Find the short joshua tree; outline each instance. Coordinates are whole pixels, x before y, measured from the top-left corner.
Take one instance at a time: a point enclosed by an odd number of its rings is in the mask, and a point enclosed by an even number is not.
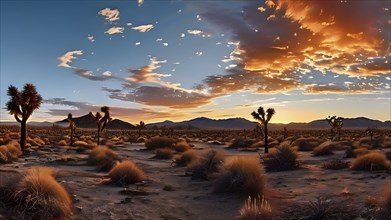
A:
[[[139,121],[141,122],[137,125],[138,131],[138,136],[141,137],[141,131],[146,128],[145,125],[146,124],[142,121]]]
[[[374,135],[377,131],[377,128],[372,128],[368,127],[365,131],[365,133],[369,135],[370,137],[370,139],[371,143],[372,143]]]
[[[254,110],[251,114],[254,118],[255,119],[259,121],[264,127],[263,131],[264,131],[265,152],[266,153],[268,153],[268,128],[267,126],[272,117],[275,113],[275,110],[272,108],[268,108],[265,113],[264,109],[261,105],[256,112]]]
[[[94,116],[90,111],[90,116],[94,119],[97,125],[98,130],[97,139],[97,144],[99,147],[100,143],[100,137],[101,133],[104,129],[106,126],[112,119],[110,116],[110,108],[107,106],[103,106],[101,109],[101,110],[104,114],[103,118],[100,112],[97,112]]]
[[[21,132],[20,139],[20,146],[22,151],[24,152],[26,144],[27,132],[27,121],[32,114],[34,110],[39,108],[42,101],[42,97],[38,93],[35,86],[32,84],[26,83],[22,91],[18,91],[18,90],[15,86],[11,85],[8,88],[7,94],[11,99],[6,103],[6,107],[10,114],[14,116],[17,122],[21,123],[20,134]]]
[[[343,119],[342,117],[332,116],[334,117],[327,116],[329,117],[325,119],[329,124],[331,127],[331,140],[333,140],[335,136],[335,130],[340,136],[340,132],[343,125]]]
[[[76,126],[76,125],[73,120],[72,114],[70,113],[69,112],[67,119],[69,123],[69,127],[68,127],[70,130],[70,146],[73,146],[73,138],[75,134]]]

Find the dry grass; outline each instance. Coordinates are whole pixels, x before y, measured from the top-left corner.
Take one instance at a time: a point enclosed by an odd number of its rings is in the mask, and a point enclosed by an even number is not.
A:
[[[60,140],[58,143],[58,145],[63,146],[68,146],[68,144],[66,140]]]
[[[300,137],[302,138],[299,138],[294,141],[293,140],[292,146],[296,146],[298,147],[298,151],[311,151],[322,142],[322,141],[317,138],[312,137],[308,138]]]
[[[175,145],[174,144],[172,148],[177,152],[184,152],[192,148],[191,147],[186,141],[179,141],[181,142],[177,142]]]
[[[241,137],[238,138],[234,139],[231,144],[226,148],[230,149],[247,148],[248,148],[252,145],[257,142],[255,139],[248,139]]]
[[[224,153],[220,150],[209,150],[205,152],[204,151],[200,158],[190,163],[186,169],[186,173],[191,175],[193,179],[208,179],[210,175],[211,174],[217,172],[224,159]]]
[[[119,160],[119,156],[113,151],[112,150],[107,148],[108,147],[96,147],[90,152],[87,163],[90,165],[98,165],[97,170],[100,171],[106,172],[112,169],[116,164]]]
[[[13,161],[18,159],[23,153],[20,148],[19,143],[15,141],[11,141],[5,145],[0,146],[0,163],[9,163]]]
[[[161,137],[157,136],[147,140],[145,143],[145,147],[149,150],[154,150],[160,148],[170,148],[174,146],[175,140],[167,137]]]
[[[387,161],[385,154],[380,152],[373,152],[357,157],[352,163],[351,169],[356,170],[367,170],[371,171],[380,170],[391,170],[391,166],[389,161]]]
[[[277,171],[292,170],[298,168],[299,165],[297,159],[298,155],[295,149],[295,148],[290,147],[288,142],[283,142],[278,146],[270,150],[270,152],[263,157],[263,162],[267,171]]]
[[[358,157],[369,153],[369,150],[366,148],[356,148],[358,149],[354,149],[354,157]]]
[[[329,169],[333,170],[344,169],[349,167],[349,162],[346,162],[339,159],[332,159],[325,162],[321,165],[323,169]]]
[[[144,172],[132,161],[128,160],[127,160],[118,164],[110,171],[108,175],[112,183],[116,185],[122,186],[126,186],[130,184],[132,184],[143,181],[146,179]]]
[[[242,192],[250,196],[255,197],[263,194],[264,188],[266,181],[266,176],[263,167],[260,163],[259,159],[254,157],[248,156],[240,156],[236,157],[230,157],[224,162],[220,168],[219,173],[214,185],[214,192]]]
[[[65,188],[55,180],[53,170],[45,167],[39,167],[37,168],[33,168],[27,171],[15,188],[12,198],[16,204],[13,208],[17,214],[18,218],[23,219],[35,219],[39,220],[56,219],[70,219],[72,208],[72,200]]]
[[[162,149],[157,149],[155,150],[155,154],[154,158],[159,159],[172,159],[174,155],[175,151],[169,148],[160,148]]]
[[[267,201],[263,196],[257,196],[256,198],[252,198],[250,197],[246,200],[244,205],[240,210],[240,215],[235,219],[242,220],[256,220],[273,219],[273,216],[271,207]]]
[[[195,150],[189,150],[185,152],[178,158],[174,160],[176,161],[173,161],[178,165],[182,166],[186,166],[191,163],[195,161],[200,158],[199,157]]]
[[[92,140],[83,141],[77,140],[79,141],[75,141],[73,145],[73,146],[78,147],[86,148],[88,149],[92,149],[98,147],[96,143],[91,141]]]
[[[333,154],[332,147],[333,147],[333,143],[331,141],[327,141],[325,142],[324,142],[318,146],[314,148],[312,152],[313,156],[320,156],[329,155]]]

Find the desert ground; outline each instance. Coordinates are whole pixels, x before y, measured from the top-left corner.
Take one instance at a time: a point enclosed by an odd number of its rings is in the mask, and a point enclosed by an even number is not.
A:
[[[250,131],[206,130],[175,131],[167,137],[158,130],[143,130],[140,136],[137,131],[107,130],[103,132],[100,147],[96,143],[95,129],[78,129],[75,134],[73,146],[70,146],[69,130],[61,127],[28,127],[28,147],[24,154],[12,159],[3,156],[0,167],[0,219],[43,219],[39,217],[31,217],[31,212],[15,207],[19,204],[7,200],[7,189],[12,189],[28,171],[35,167],[51,167],[56,181],[65,188],[71,198],[70,213],[58,219],[200,219],[204,220],[233,219],[260,219],[385,219],[390,217],[389,203],[391,191],[391,130],[379,130],[371,137],[363,130],[342,130],[340,135],[333,140],[329,140],[329,130],[304,130],[290,131],[284,136],[282,131],[272,131],[269,135],[270,156],[265,156],[262,137],[258,137]],[[258,218],[246,217],[243,208],[249,197],[255,198],[254,193],[246,191],[247,184],[227,188],[221,182],[221,176],[229,170],[225,164],[229,159],[238,156],[256,162],[262,170],[259,184],[263,187],[256,193],[262,196],[264,213],[259,214]],[[144,178],[131,184],[115,183],[110,175],[111,171],[122,161],[132,160],[144,173]],[[18,126],[1,126],[0,131],[1,149],[19,140]],[[283,145],[290,149],[297,157],[293,163],[287,164],[287,156],[279,158],[277,150]],[[382,159],[367,159],[371,162],[355,162],[360,158],[374,153],[383,155]],[[180,163],[181,156],[190,150],[194,154],[188,163]],[[92,161],[92,151],[103,148],[107,149],[101,154]],[[208,168],[202,170],[201,175],[195,167],[200,167],[205,160],[209,161]],[[240,171],[245,173],[254,168],[244,165]],[[167,152],[156,152],[165,147]],[[232,186],[235,175],[229,181]],[[278,159],[276,168],[273,158]],[[243,174],[245,183],[247,177]]]

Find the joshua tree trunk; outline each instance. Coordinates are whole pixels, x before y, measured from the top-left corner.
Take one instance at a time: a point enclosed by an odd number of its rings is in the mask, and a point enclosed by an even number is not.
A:
[[[74,130],[75,129],[71,128],[70,141],[70,146],[73,146],[73,142]]]
[[[21,132],[20,142],[20,146],[23,153],[24,153],[26,144],[27,130],[27,128],[26,121],[23,120],[19,123],[21,124],[21,128],[20,132]]]
[[[331,129],[331,136],[330,140],[332,141],[334,138],[334,129]]]
[[[97,144],[99,147],[100,143],[100,129],[101,131],[100,126],[98,126],[98,131]]]
[[[267,125],[265,122],[264,126],[265,136],[264,134],[265,146],[265,153],[268,153],[268,132]]]

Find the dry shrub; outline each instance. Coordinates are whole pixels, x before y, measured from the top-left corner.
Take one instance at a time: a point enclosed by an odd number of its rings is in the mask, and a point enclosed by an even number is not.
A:
[[[315,201],[311,201],[307,203],[297,204],[292,204],[292,207],[285,209],[286,216],[282,219],[305,219],[318,220],[329,219],[348,220],[355,219],[359,216],[359,212],[357,208],[352,206],[350,202],[346,201],[336,201],[331,199],[327,197],[317,197]]]
[[[358,148],[354,150],[354,157],[358,157],[369,153],[369,150],[366,148]]]
[[[240,210],[240,215],[235,219],[242,220],[262,220],[273,219],[273,216],[271,207],[267,201],[263,196],[257,196],[256,198],[252,198],[249,196],[244,205]]]
[[[346,162],[339,159],[332,159],[327,161],[321,164],[322,168],[327,169],[335,170],[348,168],[349,166],[349,162]]]
[[[36,140],[29,137],[27,137],[26,142],[32,146],[41,146],[40,141],[37,142]]]
[[[333,147],[333,143],[331,141],[327,141],[325,142],[324,142],[315,148],[314,148],[312,152],[313,156],[318,156],[329,155],[333,154],[332,147]]]
[[[0,138],[0,145],[5,145],[12,141],[12,139],[8,137],[3,137],[5,138]]]
[[[370,153],[357,157],[352,163],[351,169],[356,170],[367,170],[371,171],[378,170],[391,170],[391,167],[390,162],[388,162],[384,153],[378,152],[370,152]]]
[[[192,178],[195,179],[208,179],[210,176],[210,174],[217,172],[224,159],[224,153],[220,150],[209,150],[205,152],[203,152],[203,154],[198,159],[190,163],[186,169],[186,173],[191,174]]]
[[[308,138],[300,137],[302,138],[299,138],[294,141],[293,140],[292,146],[296,146],[298,147],[298,151],[311,151],[317,146],[320,144],[321,140],[312,137]]]
[[[51,219],[70,219],[72,208],[72,200],[65,188],[54,179],[54,172],[52,169],[44,167],[35,168],[29,169],[16,186],[12,198],[16,204],[13,208],[17,214],[22,219],[40,219],[44,220]]]
[[[246,148],[250,147],[252,145],[257,142],[255,139],[248,139],[241,137],[234,139],[231,144],[227,147],[227,149],[231,149]]]
[[[88,149],[92,149],[97,147],[97,144],[96,143],[89,140],[85,141],[83,141],[77,140],[79,141],[75,141],[73,145],[73,146],[78,147],[86,148]]]
[[[58,145],[63,146],[67,146],[68,144],[66,140],[60,140],[58,143]]]
[[[185,141],[179,141],[181,142],[177,142],[174,146],[173,144],[173,149],[177,152],[184,152],[190,149],[192,147]]]
[[[0,146],[0,163],[9,163],[13,161],[18,159],[23,153],[20,148],[19,143],[15,141],[12,141],[5,145]]]
[[[214,192],[242,192],[250,196],[254,197],[263,194],[264,188],[266,181],[266,176],[263,167],[260,163],[259,159],[254,157],[248,156],[239,156],[237,157],[230,157],[224,162],[220,168],[219,173],[214,185]]]
[[[174,161],[177,165],[184,166],[185,166],[197,160],[199,156],[198,155],[195,150],[189,150],[182,153],[182,154],[179,158]]]
[[[150,139],[145,142],[145,147],[149,150],[154,150],[160,148],[171,148],[175,142],[175,140],[171,138],[165,137],[161,137],[157,136]]]
[[[118,155],[113,151],[109,149],[106,147],[96,147],[90,152],[87,163],[90,165],[98,165],[97,170],[100,171],[106,172],[112,169],[116,164],[119,159]]]
[[[175,151],[171,150],[173,149],[167,148],[160,148],[162,149],[157,149],[155,150],[155,154],[154,158],[159,159],[169,159],[173,158]]]
[[[20,134],[15,132],[11,132],[10,134],[9,132],[9,137],[13,139],[19,139],[20,138]]]
[[[250,146],[248,147],[252,149],[257,149],[265,147],[264,146],[264,141],[258,141],[254,143]]]
[[[139,182],[144,181],[146,178],[144,173],[134,162],[129,160],[126,160],[118,164],[110,171],[108,175],[112,183],[119,186],[125,186]]]
[[[297,159],[298,155],[295,149],[295,148],[290,147],[288,142],[283,142],[278,146],[270,150],[270,152],[263,157],[263,162],[267,171],[277,171],[292,170],[298,168],[299,166]]]

